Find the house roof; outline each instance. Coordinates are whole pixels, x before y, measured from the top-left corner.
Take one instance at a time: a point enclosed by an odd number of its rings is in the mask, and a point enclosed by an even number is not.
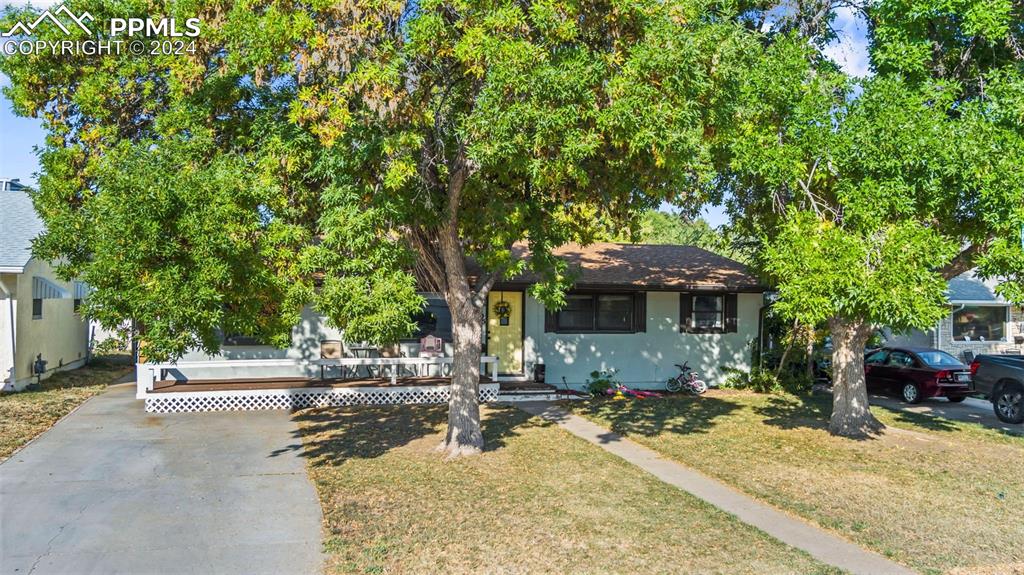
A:
[[[0,191],[0,259],[0,271],[13,271],[20,273],[31,258],[31,241],[45,229],[43,223],[34,210],[30,196],[24,191]]]
[[[565,260],[579,275],[575,284],[577,288],[613,288],[677,290],[723,290],[760,292],[766,290],[761,282],[742,263],[694,246],[678,245],[646,244],[595,243],[586,246],[567,244],[555,249],[552,254]],[[527,273],[498,285],[529,284],[539,280],[535,274]],[[523,255],[528,255],[525,246],[517,246]]]
[[[969,271],[948,281],[947,295],[951,303],[987,303],[1000,304],[1007,303],[1005,299],[995,293],[994,288],[999,282],[997,278],[983,279],[976,276],[973,271]]]

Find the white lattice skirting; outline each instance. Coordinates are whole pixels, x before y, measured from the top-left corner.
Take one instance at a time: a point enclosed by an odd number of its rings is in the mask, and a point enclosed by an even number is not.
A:
[[[378,387],[346,388],[317,388],[266,390],[241,390],[223,391],[150,393],[145,398],[145,412],[158,413],[284,409],[357,405],[437,404],[449,402],[450,386],[407,386],[398,388]],[[481,402],[497,401],[499,384],[480,384],[479,397]]]

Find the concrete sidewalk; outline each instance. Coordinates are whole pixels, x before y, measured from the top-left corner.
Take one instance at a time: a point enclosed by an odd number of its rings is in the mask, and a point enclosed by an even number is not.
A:
[[[857,575],[910,575],[914,572],[883,557],[753,499],[722,483],[681,464],[665,458],[656,452],[583,418],[569,413],[557,405],[537,402],[516,404],[525,411],[556,423],[571,433],[633,464],[661,480],[713,505],[785,543],[806,552],[818,560]]]
[[[321,566],[321,511],[315,491],[307,477],[296,427],[285,411],[149,415],[134,397],[134,386],[118,386],[90,400],[0,466],[0,571],[5,574],[100,573],[222,574],[319,573]]]

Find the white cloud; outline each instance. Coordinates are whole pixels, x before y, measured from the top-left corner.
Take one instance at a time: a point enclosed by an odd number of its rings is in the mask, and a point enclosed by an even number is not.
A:
[[[868,53],[867,38],[867,24],[861,15],[847,7],[839,7],[836,12],[837,16],[833,24],[838,34],[838,39],[829,44],[824,50],[824,54],[840,65],[844,72],[853,76],[864,77],[872,75]]]

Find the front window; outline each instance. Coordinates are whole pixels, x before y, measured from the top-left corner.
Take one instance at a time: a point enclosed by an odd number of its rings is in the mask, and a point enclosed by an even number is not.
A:
[[[560,332],[630,332],[636,329],[634,322],[634,294],[567,294],[566,305],[556,313],[556,330]]]
[[[566,305],[557,313],[559,331],[593,331],[594,327],[594,296],[590,295],[577,295],[571,294],[566,296]]]
[[[598,330],[607,331],[627,331],[632,329],[633,297],[629,295],[598,295],[597,300],[596,322]]]
[[[954,341],[980,342],[991,341],[1000,341],[1005,339],[1005,325],[1008,319],[1008,306],[963,306],[954,309],[952,316],[952,336]]]
[[[690,327],[700,329],[720,329],[724,327],[724,295],[694,295],[691,322]]]

